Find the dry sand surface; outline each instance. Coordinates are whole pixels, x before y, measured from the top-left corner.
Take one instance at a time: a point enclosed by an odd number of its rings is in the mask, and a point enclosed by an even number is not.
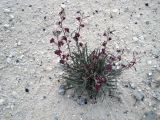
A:
[[[160,0],[0,0],[0,120],[160,120],[160,39]],[[81,106],[71,99],[70,99],[68,95],[62,96],[58,94],[58,89],[60,85],[59,81],[63,72],[58,62],[58,58],[54,55],[54,47],[48,42],[52,36],[52,31],[56,28],[55,24],[58,19],[58,13],[60,10],[62,2],[67,14],[66,25],[70,25],[70,29],[74,30],[77,24],[75,19],[77,10],[84,11],[85,15],[89,15],[85,22],[85,27],[82,31],[82,42],[88,42],[90,49],[98,47],[103,40],[102,33],[109,28],[116,31],[111,34],[112,40],[110,43],[110,47],[117,48],[124,48],[126,52],[124,57],[130,60],[133,51],[137,52],[137,65],[136,63],[137,72],[132,69],[124,72],[118,79],[118,85],[119,99],[109,97],[106,95],[103,101],[100,97],[97,104],[88,103],[87,105]]]

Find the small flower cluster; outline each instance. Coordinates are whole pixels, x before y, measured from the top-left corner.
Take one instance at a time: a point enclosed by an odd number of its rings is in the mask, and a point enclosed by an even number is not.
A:
[[[90,53],[88,51],[87,44],[82,43],[80,40],[81,34],[80,35],[81,29],[86,26],[83,22],[83,20],[89,16],[85,17],[84,18],[84,14],[79,11],[77,12],[79,15],[76,19],[78,23],[77,31],[70,33],[70,29],[68,27],[64,27],[63,23],[66,18],[66,14],[63,8],[62,9],[59,13],[60,19],[61,20],[57,22],[59,30],[53,32],[54,37],[50,39],[50,43],[54,43],[57,47],[57,48],[58,49],[53,52],[60,58],[60,63],[63,64],[66,69],[66,71],[68,75],[63,77],[66,79],[66,88],[73,88],[77,93],[80,96],[87,93],[88,97],[91,98],[96,98],[97,95],[102,92],[106,89],[109,91],[117,86],[114,80],[114,78],[118,75],[120,75],[121,71],[122,71],[129,68],[134,67],[134,66],[136,62],[135,56],[133,53],[133,60],[129,62],[126,64],[121,63],[122,57],[124,50],[117,50],[117,55],[112,54],[108,51],[107,47],[107,43],[113,39],[108,34],[112,31],[106,32],[104,32],[103,36],[107,39],[102,43],[101,48],[102,49],[96,49]],[[71,42],[75,42],[76,50],[71,50],[70,44]],[[63,53],[62,49],[64,45],[67,45],[67,53]],[[67,61],[72,61],[70,62]]]
[[[68,58],[71,57],[70,44],[70,42],[72,41],[68,40],[68,36],[70,33],[70,31],[68,27],[64,27],[63,24],[64,20],[66,19],[66,15],[64,9],[63,7],[59,13],[60,19],[61,20],[57,22],[58,26],[60,30],[57,30],[53,31],[54,38],[52,38],[50,39],[50,43],[53,43],[59,48],[53,52],[60,57],[60,63],[63,64],[67,63]],[[77,14],[78,12],[81,16],[76,18],[76,20],[77,20],[79,24],[77,32],[75,32],[73,37],[71,37],[76,43],[76,45],[78,48],[79,51],[81,49],[79,48],[83,46],[83,43],[81,42],[79,42],[80,32],[81,28],[85,27],[84,26],[83,22],[82,24],[84,18],[85,18],[87,17],[83,17],[82,13],[78,11]],[[65,54],[64,55],[61,49],[66,43],[68,47],[69,52],[68,50],[69,53]]]

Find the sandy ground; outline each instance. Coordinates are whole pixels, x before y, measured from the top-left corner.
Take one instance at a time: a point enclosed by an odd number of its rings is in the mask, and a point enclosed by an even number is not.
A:
[[[144,117],[145,112],[153,111],[154,115],[151,116],[160,120],[160,92],[158,96],[160,88],[155,86],[157,81],[160,81],[160,31],[160,0],[65,0],[0,0],[0,120],[142,120],[157,120],[155,118]],[[120,93],[121,102],[116,99],[106,96],[104,100],[99,99],[97,104],[88,104],[84,106],[80,106],[74,101],[68,98],[67,95],[63,96],[58,95],[58,89],[60,84],[58,81],[63,72],[53,51],[55,49],[49,42],[49,40],[52,36],[52,32],[56,26],[54,25],[58,18],[58,13],[60,10],[60,6],[63,2],[65,4],[67,16],[67,23],[74,30],[76,25],[75,20],[77,10],[82,10],[85,14],[90,16],[85,22],[86,28],[83,29],[83,35],[82,39],[84,42],[88,42],[90,48],[92,49],[98,46],[103,41],[102,36],[103,31],[109,28],[116,31],[111,35],[112,39],[110,46],[115,47],[125,48],[126,52],[126,55],[131,55],[134,50],[138,53],[137,58],[138,62],[136,66],[137,71],[131,70],[126,71],[120,76],[118,84],[118,90]],[[133,96],[141,91],[144,101],[140,100],[135,105],[135,97]]]

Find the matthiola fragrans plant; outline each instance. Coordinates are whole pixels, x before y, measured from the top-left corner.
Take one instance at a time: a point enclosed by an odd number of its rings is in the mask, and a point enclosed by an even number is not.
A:
[[[69,28],[64,26],[63,24],[65,19],[66,19],[66,15],[64,10],[63,7],[59,13],[60,19],[57,24],[58,24],[58,29],[53,32],[54,37],[50,39],[50,43],[54,44],[57,48],[54,52],[60,59],[59,63],[60,62],[64,67],[65,72],[66,70],[66,74],[63,76],[65,80],[65,89],[73,89],[75,94],[79,96],[86,96],[89,98],[95,98],[99,95],[104,94],[108,91],[112,91],[112,90],[116,89],[117,82],[116,77],[121,74],[122,71],[129,68],[133,67],[136,62],[136,60],[133,53],[133,60],[129,62],[126,64],[122,64],[122,57],[124,50],[117,50],[118,55],[115,55],[109,52],[107,48],[107,44],[111,39],[108,33],[110,32],[106,32],[102,35],[107,39],[102,43],[101,48],[97,48],[90,52],[88,48],[86,43],[82,43],[80,39],[81,34],[80,33],[82,29],[85,25],[82,21],[87,18],[79,11],[76,13],[80,15],[76,19],[78,23],[78,27],[76,31],[72,32],[71,32]],[[73,43],[74,49],[71,47],[71,43]],[[65,49],[64,51],[64,46],[67,46],[67,50]]]

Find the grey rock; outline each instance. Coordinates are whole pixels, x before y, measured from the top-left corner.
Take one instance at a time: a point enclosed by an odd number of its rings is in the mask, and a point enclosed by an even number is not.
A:
[[[74,95],[70,98],[74,101],[77,101],[78,97]]]
[[[155,90],[155,95],[154,93],[153,97],[160,101],[160,92],[156,91]]]
[[[129,83],[129,85],[131,89],[135,89],[136,88],[134,84],[135,83]]]
[[[87,104],[87,99],[82,97],[80,97],[77,99],[77,103],[80,105],[84,105]]]
[[[60,95],[64,95],[66,91],[65,89],[65,85],[60,85],[58,92]]]
[[[55,115],[54,120],[59,120],[57,116],[56,117]]]
[[[11,63],[12,59],[11,58],[7,58],[7,61],[6,59],[7,63]]]
[[[141,91],[134,91],[134,93],[133,93],[136,100],[137,101],[143,101],[145,96],[143,92]]]
[[[143,120],[159,120],[157,118],[157,114],[155,112],[151,111],[147,112],[146,113],[145,111]]]

